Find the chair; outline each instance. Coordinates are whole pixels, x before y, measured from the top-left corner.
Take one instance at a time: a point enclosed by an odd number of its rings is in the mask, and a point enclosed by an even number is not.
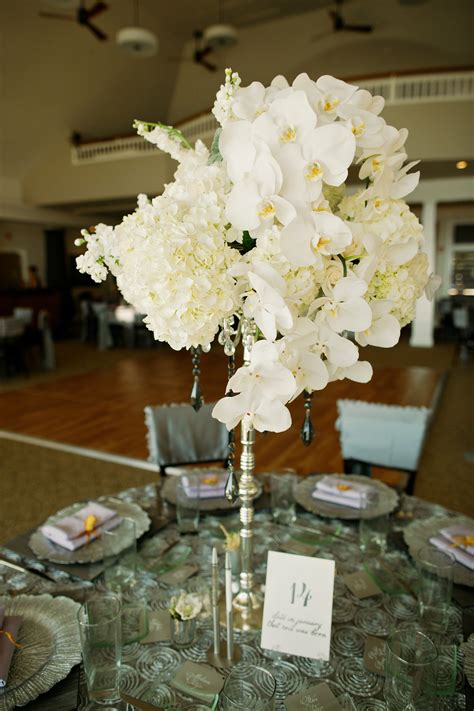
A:
[[[0,360],[3,364],[3,369],[6,376],[22,372],[28,374],[29,371],[27,366],[24,340],[25,324],[23,320],[13,317],[2,317],[0,320]]]
[[[103,351],[112,348],[114,344],[109,321],[109,311],[106,303],[92,303],[91,305],[92,311],[97,320],[97,336],[98,350]]]
[[[27,326],[31,326],[33,322],[33,317],[34,313],[33,308],[27,307],[15,307],[13,310],[13,317],[18,320],[23,322]]]
[[[358,473],[370,475],[372,466],[401,470],[408,474],[406,489],[407,493],[412,494],[419,461],[427,430],[432,414],[432,409],[421,407],[406,407],[373,403],[355,400],[337,400],[338,416],[336,427],[339,431],[345,474]]]
[[[41,334],[42,346],[42,365],[45,370],[55,370],[56,366],[55,347],[52,335],[50,315],[46,310],[41,310],[38,314],[38,328]]]
[[[190,404],[176,404],[145,407],[145,420],[148,432],[147,437],[149,452],[149,460],[159,466],[161,473],[165,474],[165,466],[203,463],[220,461],[224,462],[228,455],[228,446],[229,436],[226,427],[211,416],[214,403],[203,404],[200,410],[196,412]]]

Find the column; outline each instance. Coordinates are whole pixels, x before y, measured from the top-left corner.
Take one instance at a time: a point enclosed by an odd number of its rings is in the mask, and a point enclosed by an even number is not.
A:
[[[416,347],[432,347],[434,344],[434,301],[430,302],[424,294],[417,302],[415,319],[412,325],[410,345]],[[429,273],[434,272],[435,268],[436,246],[436,229],[437,207],[435,200],[428,200],[423,203],[422,208],[421,221],[424,229],[425,241],[424,249],[427,253],[429,264]]]

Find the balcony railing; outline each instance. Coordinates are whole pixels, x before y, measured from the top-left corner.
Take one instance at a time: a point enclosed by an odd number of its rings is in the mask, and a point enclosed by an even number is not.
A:
[[[421,104],[470,100],[474,99],[474,70],[462,70],[464,71],[429,73],[406,76],[393,76],[353,81],[361,88],[366,89],[375,95],[383,96],[387,106]],[[71,147],[72,165],[80,165],[106,161],[157,155],[157,148],[137,135],[132,135],[85,143]],[[206,144],[210,142],[217,126],[214,116],[209,112],[180,123],[179,127],[191,143],[201,138]]]

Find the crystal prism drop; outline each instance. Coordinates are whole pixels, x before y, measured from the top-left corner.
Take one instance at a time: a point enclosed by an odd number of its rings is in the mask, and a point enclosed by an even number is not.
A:
[[[227,499],[231,504],[235,503],[238,498],[239,494],[239,484],[237,478],[233,469],[229,470],[225,488],[225,494]]]
[[[309,410],[306,410],[303,425],[300,432],[300,436],[302,441],[305,446],[309,446],[313,440],[315,434]]]
[[[200,385],[199,379],[195,378],[192,389],[190,397],[191,404],[196,412],[200,409],[203,403]]]

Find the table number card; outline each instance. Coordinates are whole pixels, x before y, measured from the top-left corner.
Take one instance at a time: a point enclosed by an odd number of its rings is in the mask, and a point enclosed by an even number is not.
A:
[[[289,654],[329,661],[335,565],[334,561],[270,551],[268,557],[261,644],[264,648]]]

